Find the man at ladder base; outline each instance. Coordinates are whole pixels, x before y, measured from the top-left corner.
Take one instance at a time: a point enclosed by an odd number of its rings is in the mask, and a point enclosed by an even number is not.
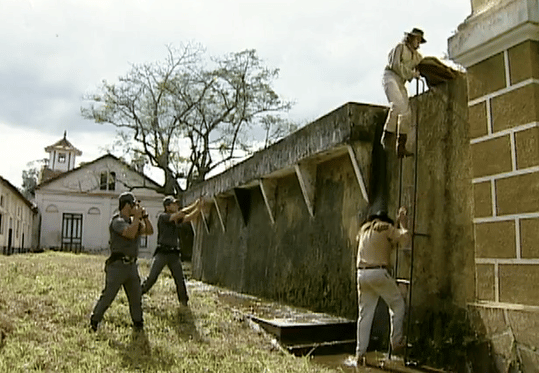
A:
[[[399,158],[412,155],[412,144],[408,137],[411,127],[411,111],[409,103],[408,94],[405,83],[410,81],[414,78],[419,78],[420,74],[417,68],[422,59],[421,55],[418,51],[420,44],[425,43],[424,34],[422,30],[415,28],[410,32],[406,33],[404,39],[391,50],[388,56],[388,63],[385,69],[383,77],[383,85],[386,96],[390,104],[390,109],[385,124],[381,142],[385,150],[391,147],[391,143],[396,144],[396,151]],[[397,134],[396,143],[395,140],[395,134]]]
[[[390,262],[390,254],[399,244],[408,246],[412,237],[407,229],[407,211],[405,207],[401,207],[398,212],[396,226],[384,210],[369,216],[359,229],[357,237],[358,244],[357,267],[358,312],[357,333],[357,343],[355,361],[356,365],[363,365],[369,343],[372,325],[376,307],[379,297],[383,298],[389,308],[390,315],[391,331],[390,339],[393,354],[401,354],[405,347],[405,340],[403,330],[403,326],[405,311],[405,302],[395,280],[389,274],[387,270]]]

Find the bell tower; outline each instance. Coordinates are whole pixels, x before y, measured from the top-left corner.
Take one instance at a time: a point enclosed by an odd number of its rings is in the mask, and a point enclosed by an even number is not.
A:
[[[45,151],[49,153],[48,165],[43,168],[40,182],[47,180],[60,174],[71,170],[75,168],[76,160],[76,156],[82,155],[82,152],[73,146],[67,139],[67,131],[64,131],[64,137],[52,145],[46,147]]]

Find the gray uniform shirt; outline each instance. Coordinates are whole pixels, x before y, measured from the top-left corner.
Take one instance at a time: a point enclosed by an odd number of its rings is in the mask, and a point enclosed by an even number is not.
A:
[[[159,215],[158,220],[158,244],[167,246],[172,247],[178,247],[179,225],[170,219],[171,213],[164,212]]]
[[[131,240],[124,237],[120,234],[131,224],[131,219],[123,217],[118,213],[112,217],[111,222],[109,226],[110,238],[110,247],[111,253],[120,253],[132,257],[137,257],[138,255],[140,237],[139,235],[134,239]]]

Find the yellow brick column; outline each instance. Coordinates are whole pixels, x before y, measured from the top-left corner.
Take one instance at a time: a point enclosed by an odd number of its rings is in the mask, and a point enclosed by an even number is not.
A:
[[[492,339],[495,352],[507,364],[517,359],[529,371],[539,371],[539,355],[536,351],[539,347],[539,77],[539,0],[472,0],[472,16],[459,26],[459,30],[449,41],[449,53],[451,58],[466,67],[468,80],[470,140],[473,170],[475,247],[476,299],[473,306],[479,309],[487,331]]]

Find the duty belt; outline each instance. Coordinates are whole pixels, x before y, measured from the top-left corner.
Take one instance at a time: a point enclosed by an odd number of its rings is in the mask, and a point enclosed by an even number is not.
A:
[[[136,263],[137,259],[137,257],[128,256],[120,253],[112,253],[110,257],[107,259],[106,264],[109,264],[114,262],[120,260],[125,264],[132,264]]]
[[[381,265],[360,265],[356,268],[364,270],[365,269],[387,269],[387,266]]]
[[[123,263],[128,264],[132,264],[136,263],[137,259],[136,257],[124,256],[121,259]]]
[[[162,253],[179,253],[180,251],[178,247],[176,246],[172,246],[161,244],[159,244],[156,249],[155,253],[161,252]]]

